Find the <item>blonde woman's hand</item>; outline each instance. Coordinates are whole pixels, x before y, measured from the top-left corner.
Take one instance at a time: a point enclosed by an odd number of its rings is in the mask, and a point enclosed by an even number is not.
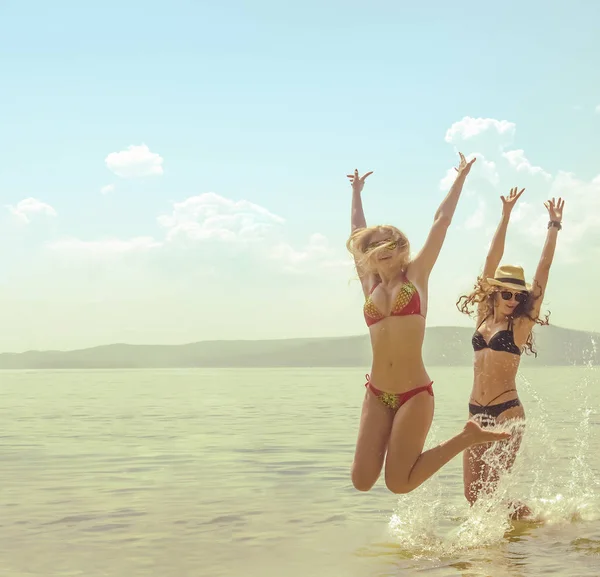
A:
[[[465,176],[469,174],[471,167],[476,160],[475,156],[471,161],[467,162],[465,156],[459,151],[460,160],[458,168],[455,167],[455,169],[459,175],[463,175]]]
[[[353,192],[353,193],[360,194],[363,190],[366,178],[374,172],[370,171],[366,173],[361,177],[360,177],[357,169],[355,169],[354,174],[348,174],[347,176],[350,180]]]

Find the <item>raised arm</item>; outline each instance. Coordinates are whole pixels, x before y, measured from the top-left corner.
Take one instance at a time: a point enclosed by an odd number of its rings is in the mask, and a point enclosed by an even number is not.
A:
[[[360,229],[366,228],[366,220],[364,214],[361,195],[366,179],[373,171],[365,173],[361,178],[359,175],[358,170],[354,170],[354,174],[347,175],[351,182],[352,188],[351,221],[351,234]],[[366,274],[355,258],[355,265],[362,287],[365,298],[368,294],[373,283],[372,275]]]
[[[511,213],[517,201],[525,189],[521,189],[521,191],[517,192],[517,187],[511,189],[508,197],[501,196],[502,204],[502,216],[494,235],[488,253],[485,263],[483,273],[483,278],[488,278],[493,276],[502,259],[505,246],[506,235]]]
[[[434,216],[434,223],[424,244],[421,250],[412,261],[410,267],[412,274],[424,280],[427,280],[442,248],[446,235],[447,230],[450,225],[467,176],[476,159],[474,157],[468,164],[463,154],[459,152],[460,158],[459,168],[455,168],[457,175],[455,180],[448,193],[440,205]]]
[[[550,217],[546,239],[538,266],[535,273],[532,289],[536,298],[531,314],[533,318],[539,316],[549,276],[551,266],[554,256],[558,234],[559,231],[562,227],[562,221],[564,202],[560,197],[557,203],[554,198],[545,202],[544,205],[548,211]]]
[[[367,177],[373,173],[373,171],[368,172],[361,177],[360,177],[357,169],[355,169],[354,174],[347,175],[351,182],[352,188],[351,220],[351,233],[358,229],[366,227],[366,222],[362,202],[361,194]]]

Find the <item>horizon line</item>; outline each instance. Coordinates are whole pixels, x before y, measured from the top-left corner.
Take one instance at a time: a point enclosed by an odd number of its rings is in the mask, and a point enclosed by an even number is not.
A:
[[[366,337],[370,334],[366,332],[359,334],[351,334],[332,336],[304,337],[300,336],[294,337],[270,338],[250,339],[209,339],[194,341],[190,341],[172,344],[160,343],[139,343],[113,342],[104,344],[92,345],[80,348],[64,349],[30,349],[19,352],[9,351],[0,352],[0,356],[7,355],[21,355],[29,353],[48,353],[52,352],[67,353],[109,347],[115,346],[136,347],[178,347],[206,343],[249,342],[276,342],[298,340],[327,340]],[[600,332],[581,329],[574,329],[551,324],[546,326],[550,328],[600,336]],[[427,327],[427,330],[436,329],[468,329],[471,327],[456,325],[436,325]],[[543,328],[543,326],[533,327],[536,328]]]

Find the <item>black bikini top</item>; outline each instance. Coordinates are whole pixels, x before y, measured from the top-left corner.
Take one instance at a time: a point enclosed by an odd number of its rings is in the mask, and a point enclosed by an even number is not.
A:
[[[479,351],[483,349],[488,348],[495,351],[506,352],[520,356],[522,352],[520,348],[514,343],[513,326],[513,320],[509,319],[507,329],[498,331],[490,338],[489,342],[486,342],[479,329],[486,319],[484,319],[477,328],[472,338],[473,351]]]

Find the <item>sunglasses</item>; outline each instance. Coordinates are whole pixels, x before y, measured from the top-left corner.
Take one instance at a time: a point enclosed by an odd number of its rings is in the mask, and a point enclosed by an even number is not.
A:
[[[381,241],[373,242],[366,246],[367,250],[371,250],[380,246],[385,245],[388,250],[394,250],[398,245],[397,241],[391,241],[383,240]]]
[[[528,293],[518,292],[504,291],[500,291],[501,298],[507,301],[514,297],[518,303],[525,303],[528,297]]]

